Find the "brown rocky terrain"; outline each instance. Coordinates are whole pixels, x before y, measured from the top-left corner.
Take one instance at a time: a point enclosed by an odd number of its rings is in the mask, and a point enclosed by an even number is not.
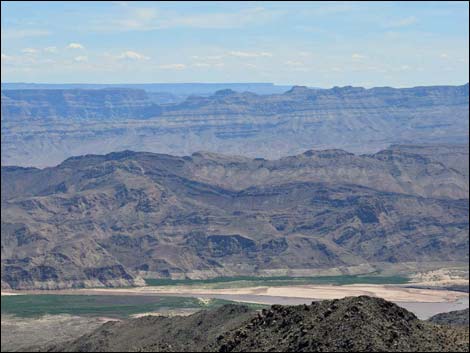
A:
[[[334,269],[342,273],[369,272],[388,264],[407,262],[419,264],[435,261],[468,262],[468,178],[460,171],[441,162],[394,147],[372,155],[356,155],[340,150],[313,151],[273,161],[199,153],[184,157],[126,151],[117,153],[70,158],[56,167],[41,169],[2,166],[1,195],[2,287],[18,289],[117,286],[142,284],[142,277],[188,277],[192,278],[279,273],[313,272],[319,269]]]
[[[275,305],[258,313],[243,306],[227,305],[220,308],[196,313],[187,317],[146,317],[120,322],[109,322],[91,333],[63,344],[47,347],[47,351],[86,351],[90,352],[121,351],[165,352],[203,351],[226,352],[280,351],[312,352],[333,351],[337,352],[406,351],[468,351],[469,338],[468,327],[446,327],[419,320],[410,312],[382,299],[363,296],[330,301],[314,302],[310,305],[292,306]]]

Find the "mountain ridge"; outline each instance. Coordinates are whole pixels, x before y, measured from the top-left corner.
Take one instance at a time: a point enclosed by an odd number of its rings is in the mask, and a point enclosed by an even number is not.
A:
[[[109,94],[114,90],[63,90],[60,99],[54,98],[55,90],[23,90],[24,101],[9,90],[2,92],[2,165],[20,165],[49,166],[57,164],[71,155],[100,154],[126,149],[164,153],[183,156],[201,150],[225,154],[276,159],[290,155],[299,154],[308,149],[342,148],[355,153],[375,153],[391,144],[420,143],[468,143],[468,84],[460,86],[438,86],[401,89],[389,88],[376,88],[366,89],[349,87],[326,89],[317,89],[293,87],[290,91],[277,94],[261,95],[248,92],[223,91],[209,96],[190,96],[186,100],[162,104],[154,103],[159,99],[169,102],[171,97],[152,97],[151,93],[127,89],[116,90],[115,96]],[[96,99],[103,96],[109,105],[97,104]]]
[[[317,151],[272,161],[198,153],[185,157],[129,151],[69,158],[60,165],[43,169],[1,168],[2,222],[2,287],[20,289],[134,285],[142,283],[142,278],[198,278],[277,273],[348,273],[369,272],[401,262],[427,263],[434,261],[468,261],[468,181],[466,176],[443,163],[418,154],[397,151],[396,147],[371,156],[359,156],[340,150]],[[438,158],[438,149],[432,152]]]

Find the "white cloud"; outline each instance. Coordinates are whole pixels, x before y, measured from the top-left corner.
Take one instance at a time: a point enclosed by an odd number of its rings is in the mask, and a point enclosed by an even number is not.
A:
[[[88,57],[86,56],[78,56],[74,58],[74,61],[79,62],[86,62],[88,61]]]
[[[292,61],[290,60],[285,63],[287,66],[291,66],[296,67],[304,66],[304,63],[297,61]]]
[[[202,68],[217,67],[223,67],[224,63],[219,60],[224,59],[224,55],[216,55],[200,56],[194,55],[190,57],[195,60],[197,61],[190,66]]]
[[[1,29],[1,35],[2,39],[18,39],[30,37],[36,37],[47,36],[51,34],[51,32],[44,30],[35,29],[27,30],[19,30],[15,29],[5,30]]]
[[[291,60],[289,60],[285,62],[285,65],[290,69],[288,70],[303,72],[307,72],[313,70],[308,65],[303,62],[299,61]]]
[[[237,57],[272,57],[272,54],[268,52],[253,52],[235,51],[231,51],[230,50],[229,55]]]
[[[294,28],[297,30],[305,32],[318,32],[318,28],[310,25],[296,25]]]
[[[316,16],[322,16],[336,14],[341,13],[350,12],[357,9],[356,4],[353,2],[330,1],[328,2],[319,2],[317,3],[309,9],[302,11],[306,14]]]
[[[201,56],[197,56],[195,55],[190,57],[193,59],[200,60],[219,60],[223,58],[225,56],[221,55],[217,55]]]
[[[163,65],[162,65],[157,66],[161,69],[178,70],[182,70],[186,68],[186,65],[184,64],[165,64]]]
[[[162,28],[180,27],[201,28],[223,29],[228,28],[238,28],[255,23],[256,24],[266,23],[276,18],[284,12],[277,10],[268,10],[262,7],[255,7],[241,10],[237,12],[219,12],[198,14],[181,16],[169,16],[166,20],[162,21]]]
[[[367,57],[358,53],[353,53],[351,56],[352,59],[356,60],[360,60],[365,58]]]
[[[22,67],[28,67],[31,65],[36,65],[36,64],[41,62],[36,55],[33,55],[29,54],[29,51],[26,51],[26,55],[19,55],[13,56],[2,53],[1,56],[2,60],[2,64],[7,64],[12,65],[19,69]],[[25,48],[28,49],[32,49],[30,48]],[[35,50],[34,52],[31,53],[35,53]]]
[[[333,72],[341,72],[344,70],[340,67],[334,66],[336,67],[332,67],[330,70]]]
[[[311,52],[307,51],[301,51],[297,54],[299,54],[299,56],[306,57],[311,57],[315,55]]]
[[[257,65],[250,63],[245,63],[244,66],[251,69],[256,69],[257,67]]]
[[[127,6],[129,5],[129,1],[109,1],[112,3],[116,5],[123,6]]]
[[[84,46],[82,44],[78,43],[72,43],[74,42],[70,43],[67,47],[67,48],[74,49],[84,49]]]
[[[114,23],[122,30],[142,30],[151,27],[153,23],[157,16],[157,11],[152,8],[134,8],[132,9],[127,9],[128,14],[125,18],[119,19]]]
[[[208,63],[195,63],[191,66],[198,67],[211,67],[212,65]]]
[[[215,29],[240,28],[252,24],[261,24],[271,21],[276,18],[285,13],[285,11],[266,9],[262,7],[252,7],[232,12],[212,12],[191,14],[146,7],[144,8],[127,6],[122,8],[124,11],[120,17],[107,22],[97,24],[95,30],[114,31],[131,31],[133,30],[146,31],[171,28],[194,28]]]
[[[128,50],[130,51],[128,51],[122,52],[118,57],[118,59],[141,60],[148,60],[151,58],[149,57],[137,52]]]
[[[404,18],[392,21],[389,22],[384,25],[387,28],[394,28],[405,27],[413,24],[417,22],[417,18],[414,16],[410,16]]]
[[[37,53],[37,49],[31,48],[25,48],[21,50],[22,53],[27,54],[35,54]]]
[[[53,46],[49,46],[51,47],[47,47],[43,49],[45,52],[50,53],[56,53],[57,51],[57,47]]]

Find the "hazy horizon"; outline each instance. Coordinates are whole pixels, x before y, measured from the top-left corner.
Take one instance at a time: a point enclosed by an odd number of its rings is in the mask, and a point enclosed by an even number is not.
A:
[[[359,86],[351,84],[336,85],[325,87],[307,85],[292,83],[285,83],[254,81],[250,82],[246,81],[208,82],[197,81],[191,82],[87,82],[38,82],[16,81],[11,81],[1,82],[2,85],[16,84],[35,85],[110,85],[218,85],[216,84],[225,85],[233,85],[237,84],[240,85],[245,84],[249,85],[258,84],[281,86],[306,86],[310,88],[325,89],[330,89],[334,87],[345,87],[349,86],[356,87],[362,87],[366,89],[386,87],[397,88],[410,88],[432,86],[461,86],[469,83],[468,79],[467,81],[460,83],[441,83],[430,85],[422,84],[418,84],[411,86],[394,86],[390,85],[376,86]]]

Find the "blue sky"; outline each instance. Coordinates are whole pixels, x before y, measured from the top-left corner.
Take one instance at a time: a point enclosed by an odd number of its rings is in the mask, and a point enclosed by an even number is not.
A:
[[[273,82],[279,84],[302,84],[320,87],[351,85],[356,86],[390,86],[401,87],[440,84],[462,84],[468,82],[469,53],[469,2],[282,2],[133,2],[41,2],[1,1],[1,54],[2,82],[86,83],[215,82]]]

